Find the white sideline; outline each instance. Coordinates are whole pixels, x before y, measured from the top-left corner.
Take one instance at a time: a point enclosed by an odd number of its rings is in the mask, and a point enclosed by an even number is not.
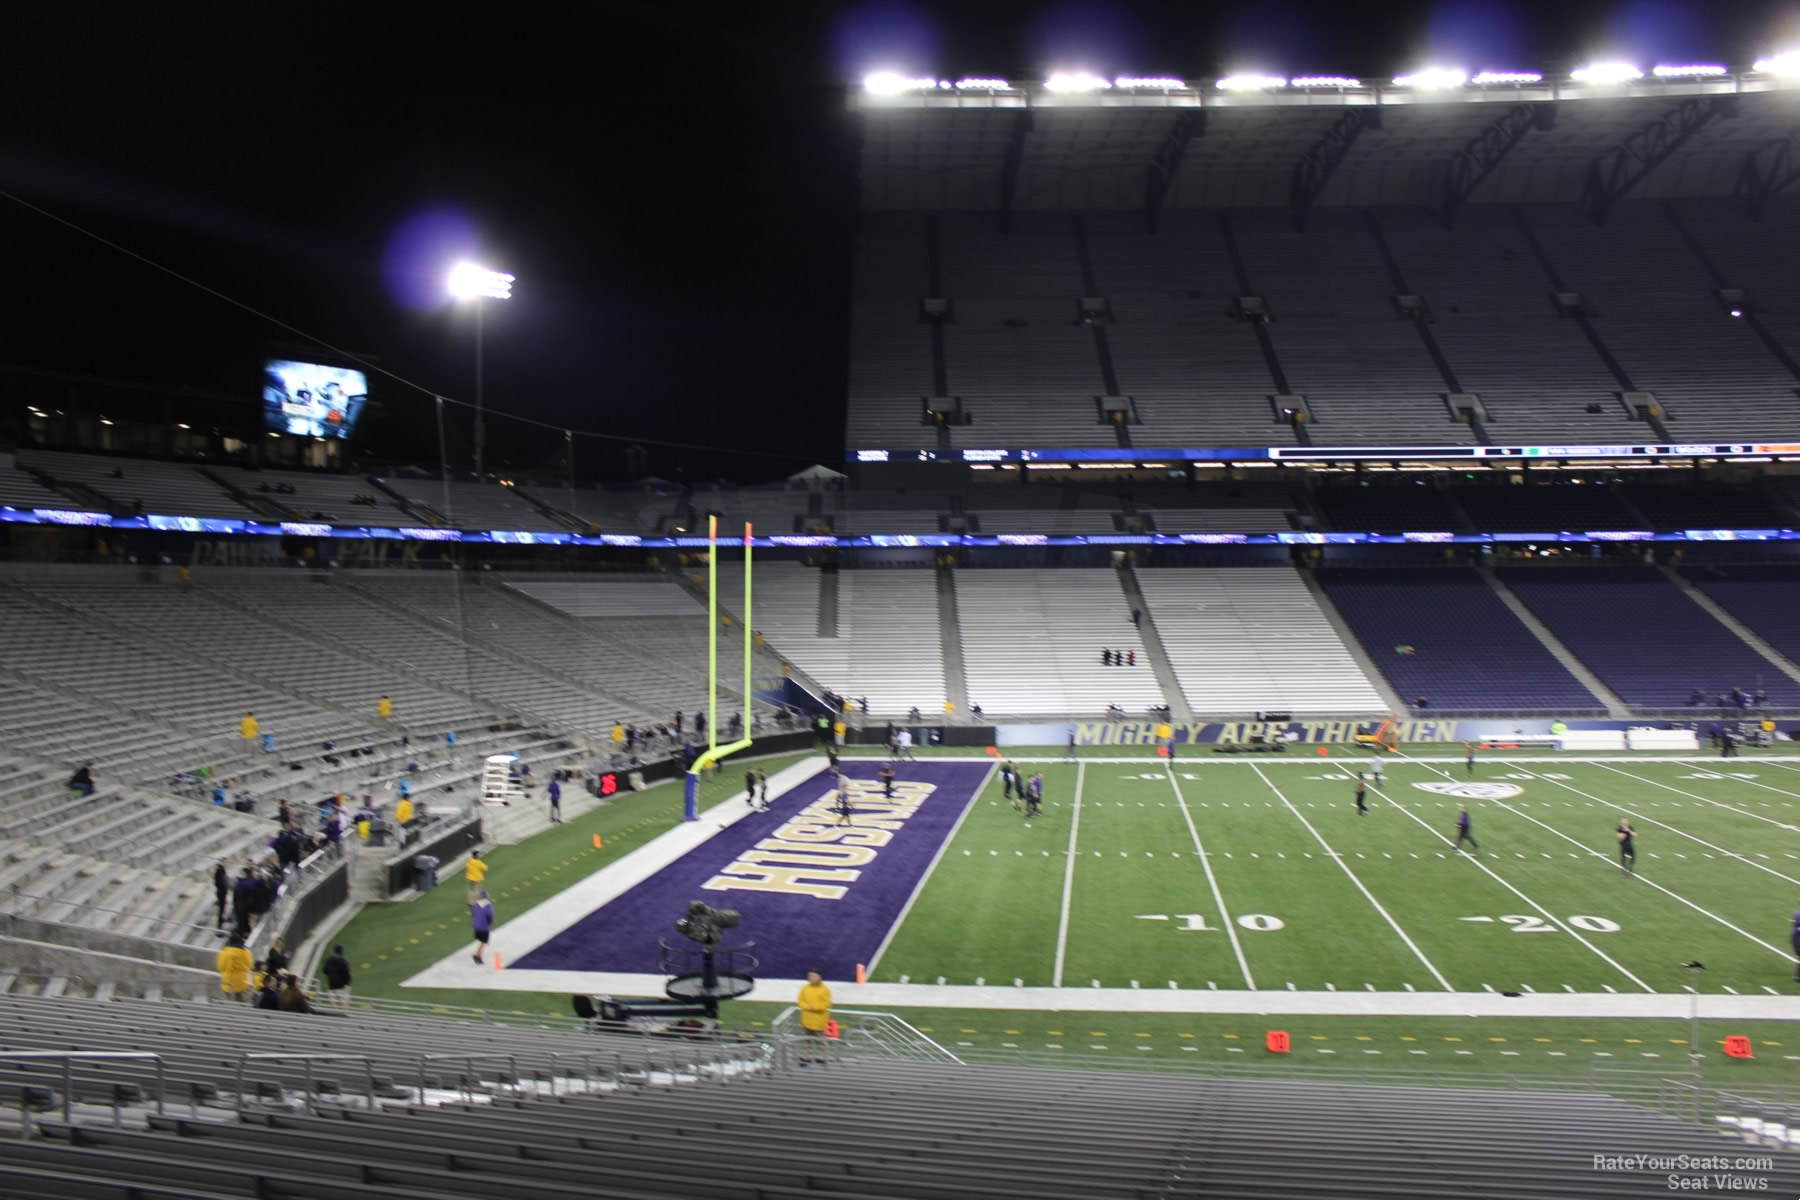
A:
[[[1172,765],[1168,771],[1168,777],[1184,820],[1189,830],[1196,854],[1202,864],[1211,892],[1220,912],[1221,924],[1228,936],[1247,989],[1256,991],[1256,985],[1237,933],[1234,920],[1226,905],[1208,854],[1205,849],[1176,777]]]
[[[641,847],[516,917],[507,917],[504,898],[495,898],[501,923],[495,927],[493,947],[507,959],[520,959],[598,908],[645,881],[729,827],[758,813],[734,797],[702,812],[697,822],[681,822]],[[529,990],[566,991],[578,973],[558,971],[496,971],[471,961],[466,940],[452,953],[404,982],[403,987],[494,988],[515,989],[518,985],[501,983],[523,973],[545,980]],[[826,760],[815,755],[781,770],[769,779],[771,794],[779,795],[807,780],[819,771]],[[490,881],[498,888],[507,882],[503,872],[490,872]],[[442,886],[465,887],[460,878],[451,878]],[[662,978],[655,977],[654,993],[661,993]]]
[[[1234,1014],[1300,1016],[1358,1016],[1688,1019],[1690,994],[1528,993],[1517,996],[1483,992],[1398,992],[1166,989],[1144,988],[1021,987],[872,983],[862,985],[832,980],[835,1003],[860,1007],[934,1008],[1099,1013]],[[450,972],[443,982],[411,986],[481,987],[488,990],[544,993],[661,996],[664,978],[659,975],[508,970],[482,972],[464,959],[469,971]],[[1697,1008],[1703,1019],[1794,1021],[1797,1001],[1791,996],[1754,996],[1702,993]],[[762,979],[748,999],[784,1003],[794,997],[804,980]]]
[[[1053,986],[1060,987],[1063,979],[1068,933],[1072,907],[1072,887],[1077,855],[1077,842],[1086,769],[1085,764],[1078,766],[1071,813],[1070,831],[1066,861],[1052,979]]]

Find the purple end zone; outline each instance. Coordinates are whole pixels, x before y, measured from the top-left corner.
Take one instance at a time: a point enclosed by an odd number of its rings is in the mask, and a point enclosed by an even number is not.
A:
[[[919,794],[918,784],[932,788],[911,812],[891,820],[874,805],[877,789],[857,815],[893,825],[887,844],[874,847],[874,860],[849,868],[819,868],[817,874],[838,897],[703,886],[739,880],[761,868],[738,861],[835,789],[829,772],[821,772],[771,802],[772,812],[751,814],[616,899],[578,919],[560,933],[510,965],[516,968],[654,974],[662,967],[657,939],[682,940],[672,927],[693,899],[742,912],[742,925],[727,935],[726,945],[754,941],[760,976],[795,979],[816,968],[832,979],[852,979],[857,963],[868,963],[990,770],[989,764],[923,761],[896,766],[897,794]],[[843,764],[849,780],[877,780],[881,764],[863,761]],[[725,803],[742,805],[741,796]]]

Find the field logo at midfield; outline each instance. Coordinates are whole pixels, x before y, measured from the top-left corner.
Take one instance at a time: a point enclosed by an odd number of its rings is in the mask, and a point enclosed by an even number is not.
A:
[[[1415,788],[1436,794],[1450,796],[1462,799],[1499,800],[1512,798],[1522,794],[1522,788],[1517,785],[1508,783],[1459,782],[1452,781],[1414,782]]]

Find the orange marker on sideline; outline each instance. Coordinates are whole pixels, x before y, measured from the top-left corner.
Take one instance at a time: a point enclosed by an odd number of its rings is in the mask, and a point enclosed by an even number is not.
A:
[[[496,951],[494,954],[493,959],[494,970],[498,972],[498,971],[502,970],[502,963],[500,954]]]
[[[858,963],[856,967],[855,978],[856,983],[860,985],[866,983],[866,969],[864,964]]]
[[[1285,1031],[1267,1031],[1265,1041],[1266,1049],[1273,1053],[1285,1054],[1290,1052],[1291,1046],[1290,1034]]]
[[[596,833],[593,836],[593,849],[602,849],[602,838],[600,834]]]

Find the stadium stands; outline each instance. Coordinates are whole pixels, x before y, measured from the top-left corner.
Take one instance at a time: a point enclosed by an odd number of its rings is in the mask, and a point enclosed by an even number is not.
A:
[[[1410,484],[1397,486],[1322,487],[1313,492],[1313,500],[1334,529],[1346,531],[1389,533],[1459,531],[1467,528],[1467,522],[1445,491],[1427,484]]]
[[[1189,706],[1197,714],[1238,714],[1262,710],[1290,710],[1302,715],[1383,714],[1390,708],[1364,674],[1295,569],[1285,566],[1256,569],[1155,569],[1136,572],[1148,609]]]
[[[871,716],[902,716],[915,707],[928,713],[940,711],[946,695],[942,650],[942,631],[935,573],[924,569],[871,572],[838,572],[833,579],[795,562],[758,562],[754,596],[756,629],[764,633],[772,649],[787,657],[822,686],[853,698],[868,698]],[[741,565],[721,564],[721,604],[736,612],[743,588]],[[836,627],[832,636],[820,635],[820,596],[822,587],[836,591]]]
[[[956,573],[958,612],[969,699],[990,717],[1005,715],[1098,715],[1115,703],[1135,715],[1165,702],[1117,577],[1113,570],[1072,568],[1057,570],[1023,569],[964,570]],[[1135,653],[1135,667],[1103,666],[1100,656],[1103,649]]]
[[[1526,219],[1568,287],[1579,291],[1592,311],[1595,325],[1637,389],[1654,393],[1670,430],[1679,438],[1767,437],[1800,426],[1799,381],[1763,346],[1746,322],[1731,319],[1714,291],[1716,285],[1683,241],[1662,205],[1623,204],[1598,228],[1572,207],[1533,207]]]
[[[1381,209],[1378,222],[1411,292],[1421,297],[1429,308],[1429,328],[1463,390],[1480,396],[1490,439],[1503,445],[1545,441],[1626,442],[1655,439],[1646,425],[1632,422],[1617,395],[1620,387],[1575,322],[1561,317],[1550,298],[1552,287],[1506,208],[1477,204],[1464,209],[1453,233],[1425,209]]]
[[[1500,570],[1500,577],[1576,656],[1629,704],[1664,710],[1685,707],[1696,688],[1710,696],[1738,687],[1751,691],[1765,687],[1775,707],[1800,706],[1800,686],[1692,601],[1652,566],[1606,566],[1577,569],[1513,568]]]
[[[1475,570],[1467,568],[1320,569],[1317,578],[1378,667],[1407,702],[1426,696],[1432,711],[1555,711],[1558,716],[1604,715],[1606,709],[1516,617]]]
[[[785,1068],[778,1043],[693,1041],[485,1026],[477,1047],[459,1023],[358,1011],[325,1057],[319,1040],[331,1017],[209,1006],[0,997],[0,1038],[23,1049],[133,1046],[161,1059],[82,1062],[72,1078],[73,1121],[63,1115],[61,1065],[54,1060],[0,1064],[0,1089],[36,1102],[26,1121],[41,1136],[12,1143],[0,1170],[7,1193],[25,1200],[250,1196],[366,1200],[384,1196],[682,1198],[913,1200],[1129,1200],[1136,1197],[1439,1197],[1459,1191],[1522,1200],[1639,1196],[1666,1182],[1666,1169],[1595,1170],[1596,1157],[1628,1147],[1711,1162],[1733,1148],[1718,1133],[1593,1092],[1296,1080],[859,1058],[804,1072]],[[1429,1145],[1457,1145],[1454,1157],[1406,1154],[1343,1123],[1344,1112]],[[1748,1176],[1792,1192],[1800,1172],[1780,1155]],[[153,1112],[160,1066],[167,1112]],[[1297,1148],[1293,1128],[1314,1132]],[[729,1086],[673,1086],[717,1079]]]
[[[1644,516],[1633,510],[1618,489],[1597,484],[1541,484],[1534,486],[1467,486],[1450,489],[1454,500],[1465,511],[1476,529],[1495,532],[1624,531],[1649,529]]]
[[[1167,221],[1157,235],[1147,233],[1138,214],[1098,213],[1084,218],[1102,296],[1109,300],[1113,321],[1105,327],[1122,394],[1132,397],[1140,423],[1132,428],[1132,439],[1139,445],[1286,445],[1294,442],[1293,434],[1277,420],[1267,397],[1277,391],[1253,330],[1247,323],[1231,319],[1231,300],[1237,290],[1228,248],[1210,216],[1182,214]]]
[[[246,495],[267,502],[286,512],[287,519],[299,521],[323,520],[347,525],[383,528],[407,527],[421,523],[418,518],[406,512],[391,496],[362,476],[220,467],[217,473]]]
[[[446,501],[444,483],[437,480],[410,478],[390,478],[384,481],[387,487],[407,499],[409,505],[418,511],[429,510],[457,528],[492,530],[546,530],[558,528],[559,524],[510,487],[472,482],[451,481]]]
[[[1721,607],[1793,663],[1800,664],[1800,627],[1795,620],[1796,597],[1800,597],[1800,566],[1722,564],[1716,566],[1684,568],[1682,574]]]
[[[1696,529],[1762,529],[1792,527],[1794,518],[1778,509],[1760,493],[1740,488],[1688,484],[1626,487],[1622,494],[1633,508],[1649,519],[1651,528],[1661,531]]]
[[[1393,301],[1394,287],[1359,214],[1331,210],[1317,214],[1304,233],[1296,233],[1283,213],[1261,212],[1234,216],[1233,222],[1253,287],[1267,299],[1274,316],[1271,334],[1292,390],[1305,396],[1314,418],[1312,440],[1322,445],[1462,444],[1476,441],[1468,426],[1454,422],[1442,397],[1448,389],[1411,325],[1400,318]]]
[[[70,506],[70,498],[48,489],[18,464],[15,454],[0,454],[0,506],[20,508],[65,508]]]
[[[18,461],[61,483],[83,486],[113,502],[120,513],[134,509],[151,514],[245,519],[250,513],[192,466],[147,459],[128,459],[32,449],[21,454]]]

